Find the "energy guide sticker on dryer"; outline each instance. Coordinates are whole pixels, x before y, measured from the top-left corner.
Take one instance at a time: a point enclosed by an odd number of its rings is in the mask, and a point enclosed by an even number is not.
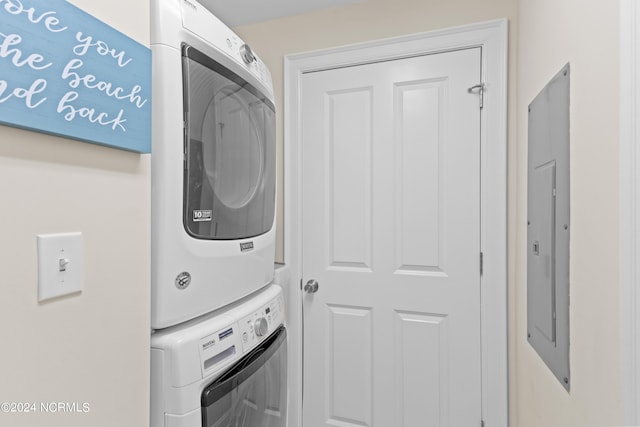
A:
[[[193,221],[195,222],[210,221],[212,220],[212,211],[210,210],[197,210],[193,211]]]
[[[159,330],[216,310],[253,292],[269,283],[273,279],[275,243],[275,107],[270,73],[257,54],[226,26],[201,2],[194,0],[151,0],[151,39],[153,76],[152,193],[152,327]],[[187,273],[191,279],[187,289],[176,286],[176,276]],[[253,243],[250,250],[238,244],[249,240]]]

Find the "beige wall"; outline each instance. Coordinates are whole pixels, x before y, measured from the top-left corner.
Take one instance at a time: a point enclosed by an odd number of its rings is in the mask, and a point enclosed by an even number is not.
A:
[[[618,225],[618,49],[617,2],[605,0],[447,0],[370,0],[355,5],[236,28],[240,35],[253,46],[273,72],[279,118],[278,143],[282,159],[283,57],[288,54],[500,18],[510,19],[509,219],[510,271],[510,403],[512,426],[599,426],[620,424],[622,414],[619,354]],[[142,155],[0,126],[0,192],[3,200],[0,218],[0,264],[2,268],[0,314],[3,335],[0,356],[0,401],[90,402],[89,414],[25,415],[0,414],[0,423],[15,426],[148,426],[149,266],[149,156]],[[572,139],[571,342],[572,392],[567,395],[526,342],[526,106],[566,61],[572,64]],[[82,294],[43,304],[37,304],[36,233],[83,231],[86,263],[86,278]],[[71,0],[75,4],[142,43],[148,44],[148,0],[99,2]],[[280,207],[278,259],[282,260],[282,211]],[[282,204],[282,186],[278,196]]]
[[[519,0],[517,100],[517,182],[517,237],[516,304],[515,345],[516,387],[511,393],[517,397],[517,426],[579,427],[620,425],[622,420],[620,362],[618,246],[618,161],[619,81],[618,2],[609,0]],[[526,249],[527,105],[566,62],[571,62],[571,205],[570,318],[571,340],[570,356],[572,384],[570,395],[560,385],[526,341]]]
[[[487,0],[480,2],[472,0],[367,0],[358,4],[234,28],[243,39],[248,42],[270,69],[273,77],[278,118],[277,135],[279,159],[282,160],[283,130],[283,61],[285,55],[420,32],[502,18],[509,18],[511,27],[510,34],[514,34],[516,15],[516,7],[515,0]],[[283,178],[281,166],[279,172],[278,243],[276,256],[278,261],[283,261],[282,228]],[[512,37],[511,42],[513,47],[515,39]]]
[[[85,414],[0,414],[0,426],[28,426],[70,427],[103,426],[136,427],[148,426],[149,341],[149,157],[86,143],[0,126],[0,194],[2,198],[0,213],[0,322],[2,334],[0,348],[0,402],[89,402],[89,412]],[[37,303],[36,234],[78,231],[83,232],[86,275],[82,293],[41,304]],[[149,44],[149,1],[114,0],[109,2],[73,0],[73,3],[145,45]]]

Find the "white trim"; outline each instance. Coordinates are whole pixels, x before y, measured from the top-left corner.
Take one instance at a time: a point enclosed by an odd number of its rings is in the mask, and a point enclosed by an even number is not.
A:
[[[483,374],[482,408],[485,425],[499,427],[508,426],[507,289],[507,80],[508,24],[505,19],[478,24],[307,53],[286,56],[284,65],[285,103],[284,147],[285,169],[284,207],[285,211],[284,236],[285,262],[291,269],[292,284],[289,297],[290,341],[290,395],[298,401],[290,401],[290,419],[293,425],[302,426],[302,327],[301,291],[298,283],[301,277],[300,164],[300,86],[302,74],[317,70],[469,47],[481,47],[484,82],[486,86],[482,119],[482,207],[482,250],[484,254],[484,270],[482,278],[482,298]]]
[[[637,118],[640,108],[640,67],[638,51],[640,47],[640,8],[635,0],[620,0],[620,71],[620,217],[620,273],[621,319],[621,363],[622,369],[624,421],[625,425],[637,425],[640,420],[640,383],[638,337],[640,330],[639,314],[640,306],[640,293],[636,291],[639,284],[640,260],[640,231],[638,220],[640,213],[640,175],[636,172],[640,164],[640,152],[637,148],[640,134],[640,123]]]

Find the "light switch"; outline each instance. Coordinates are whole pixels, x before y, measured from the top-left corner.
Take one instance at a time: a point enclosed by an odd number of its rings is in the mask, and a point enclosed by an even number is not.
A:
[[[38,302],[69,294],[81,292],[84,273],[84,260],[82,236],[80,232],[73,233],[38,235],[37,240],[38,262]]]

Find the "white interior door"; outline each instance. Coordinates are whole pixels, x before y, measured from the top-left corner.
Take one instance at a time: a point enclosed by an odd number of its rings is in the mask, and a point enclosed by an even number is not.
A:
[[[480,107],[478,95],[467,90],[481,81],[481,49],[475,48],[303,74],[301,85],[302,135],[302,285],[314,279],[319,284],[317,292],[303,294],[304,327],[303,412],[304,427],[335,426],[479,426],[481,418],[480,250]]]

